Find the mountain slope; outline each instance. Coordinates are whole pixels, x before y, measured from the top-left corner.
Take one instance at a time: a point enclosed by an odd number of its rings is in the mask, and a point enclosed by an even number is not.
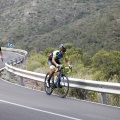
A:
[[[112,0],[55,0],[1,0],[0,3],[0,41],[5,43],[7,42],[11,42],[15,44],[17,48],[22,48],[28,50],[43,50],[48,47],[55,47],[62,43],[71,42],[77,47],[81,48],[86,52],[92,54],[96,53],[99,49],[114,50],[120,50],[120,11],[120,1],[118,0],[110,1]]]

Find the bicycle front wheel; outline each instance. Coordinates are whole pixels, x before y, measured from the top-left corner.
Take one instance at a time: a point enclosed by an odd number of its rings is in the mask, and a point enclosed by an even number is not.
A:
[[[58,82],[57,89],[58,87],[58,94],[61,98],[65,98],[67,96],[69,89],[69,80],[67,76],[66,75],[62,75],[59,81]]]
[[[54,85],[54,78],[53,75],[51,79],[48,87],[48,83],[49,73],[47,73],[44,81],[44,88],[47,95],[51,95],[52,91],[53,93]]]

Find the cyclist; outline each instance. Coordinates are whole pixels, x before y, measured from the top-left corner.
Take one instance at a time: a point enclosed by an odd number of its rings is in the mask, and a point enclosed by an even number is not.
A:
[[[69,67],[71,68],[73,66],[71,66],[66,52],[67,48],[67,47],[62,44],[59,46],[59,50],[56,50],[51,53],[48,57],[48,64],[50,68],[50,72],[48,80],[48,85],[46,86],[50,87],[50,80],[55,71],[55,68],[59,68],[61,63],[60,62],[59,60],[62,58],[65,58],[65,60]]]
[[[0,58],[3,62],[3,56],[2,51],[0,46]]]

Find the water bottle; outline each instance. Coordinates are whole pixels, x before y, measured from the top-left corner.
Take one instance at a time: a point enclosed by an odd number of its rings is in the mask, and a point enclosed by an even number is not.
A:
[[[58,79],[58,74],[55,74],[54,80],[54,84],[57,85]]]

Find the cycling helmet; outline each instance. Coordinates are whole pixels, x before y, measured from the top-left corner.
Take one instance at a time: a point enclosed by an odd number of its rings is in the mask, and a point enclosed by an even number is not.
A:
[[[64,52],[66,52],[67,48],[67,47],[62,44],[61,44],[59,48]]]

